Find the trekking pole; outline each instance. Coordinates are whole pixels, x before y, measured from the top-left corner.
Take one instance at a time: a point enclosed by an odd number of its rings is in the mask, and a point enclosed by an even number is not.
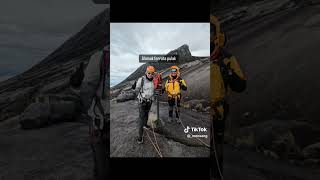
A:
[[[159,107],[159,96],[158,94],[156,99],[157,107],[157,120],[155,121],[159,122],[160,120]]]
[[[159,102],[160,104],[159,100],[160,100],[159,96],[161,95],[162,85],[162,81],[161,74],[157,74],[156,79],[157,80],[156,83],[157,81],[156,88],[157,94],[155,99],[156,101],[156,108],[157,114],[156,112],[157,116],[156,120],[157,126],[159,122],[160,124],[160,114],[159,110],[160,112],[159,108],[160,110],[159,105],[160,107]]]

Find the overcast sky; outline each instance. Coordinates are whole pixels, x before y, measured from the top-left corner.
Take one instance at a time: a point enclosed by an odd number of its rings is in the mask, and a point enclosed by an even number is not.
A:
[[[110,58],[111,62],[110,66],[111,82],[111,87],[119,83],[127,77],[141,65],[138,60],[139,54],[165,54],[185,44],[187,44],[193,56],[209,56],[210,46],[209,40],[210,40],[210,29],[209,23],[111,23],[111,30],[110,35],[111,39],[110,46]]]
[[[0,7],[0,81],[9,77],[20,73],[28,69],[33,65],[40,61],[59,46],[72,35],[76,33],[96,15],[106,8],[106,5],[96,5],[90,0],[29,0],[25,1],[19,0],[1,0]]]

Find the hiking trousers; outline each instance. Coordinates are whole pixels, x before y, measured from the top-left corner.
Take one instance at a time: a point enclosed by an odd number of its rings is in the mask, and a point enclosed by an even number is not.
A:
[[[148,117],[150,109],[151,109],[152,101],[141,101],[143,102],[139,103],[139,120],[138,124],[139,134],[139,138],[142,138],[143,134],[143,127],[147,125]]]
[[[175,105],[177,108],[175,109],[176,117],[177,118],[179,118],[179,113],[178,109],[180,106],[180,98],[177,98],[177,102],[176,103],[175,98],[169,98],[168,96],[169,111],[169,117],[173,117],[173,112]]]

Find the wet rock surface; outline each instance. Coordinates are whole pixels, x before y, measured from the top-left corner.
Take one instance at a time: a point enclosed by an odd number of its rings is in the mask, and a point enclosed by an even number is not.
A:
[[[21,74],[0,83],[0,121],[2,121],[22,113],[28,105],[32,102],[35,97],[41,94],[55,93],[59,94],[69,88],[69,79],[75,68],[82,62],[86,65],[88,62],[91,55],[99,49],[101,49],[108,42],[104,41],[109,38],[109,32],[104,30],[109,28],[107,23],[105,23],[105,18],[108,17],[108,8],[94,18],[80,31],[69,39],[46,58],[32,68]]]
[[[319,84],[309,78],[315,79],[315,67],[319,65],[318,56],[315,50],[320,39],[318,38],[317,17],[319,13],[319,6],[309,6],[304,3],[298,3],[290,8],[283,8],[275,13],[271,13],[255,20],[245,23],[241,27],[234,24],[227,27],[229,36],[228,48],[238,59],[248,78],[248,88],[243,94],[232,94],[230,100],[230,115],[227,122],[228,126],[228,133],[232,134],[234,139],[227,143],[240,146],[236,148],[232,147],[225,152],[226,160],[226,176],[251,179],[318,179],[319,171],[318,160],[314,158],[306,159],[303,154],[303,149],[319,142],[319,131],[318,110],[319,102],[317,101]],[[259,152],[258,154],[268,159],[268,163],[255,164],[254,152]],[[239,157],[233,155],[240,151],[252,152],[241,163]],[[277,167],[281,163],[282,172],[278,172]],[[296,38],[302,34],[306,34],[303,38]],[[239,168],[239,172],[235,169],[235,167]],[[241,171],[248,172],[243,174]]]
[[[288,162],[286,162],[269,157],[266,156],[260,153],[255,153],[249,150],[237,149],[231,146],[226,145],[224,149],[225,159],[226,163],[224,169],[225,179],[238,179],[243,180],[247,179],[254,180],[259,180],[263,179],[268,180],[312,180],[320,178],[320,173],[318,168],[312,168],[304,164],[300,165],[293,165]]]
[[[87,120],[78,117],[80,103],[79,90],[70,88],[69,81],[70,76],[74,70],[82,61],[86,66],[91,55],[98,50],[103,48],[108,41],[109,33],[106,29],[109,29],[106,19],[108,19],[108,8],[94,18],[81,30],[46,58],[35,66],[23,73],[0,83],[0,179],[21,180],[66,179],[86,180],[93,179],[93,158],[91,153]]]
[[[74,179],[87,180],[92,178],[93,162],[89,141],[88,132],[88,127],[86,124],[74,123],[62,123],[58,125],[54,125],[49,127],[26,131],[19,128],[19,124],[17,120],[11,119],[11,124],[0,124],[0,152],[1,156],[0,161],[0,179],[6,179],[19,180],[24,179],[28,180],[53,179]]]
[[[186,133],[184,133],[184,127],[176,122],[168,123],[168,107],[166,103],[160,103],[160,117],[162,126],[154,130],[154,134],[152,130],[146,130],[144,134],[144,144],[141,145],[137,144],[136,139],[138,135],[138,118],[139,114],[137,101],[126,101],[128,102],[119,103],[113,102],[111,103],[110,126],[110,139],[111,157],[160,157],[160,156],[155,149],[151,141],[156,142],[161,150],[160,150],[163,157],[209,157],[209,149],[205,147],[205,145],[194,138],[188,138]],[[185,127],[187,126],[194,127],[204,127],[209,128],[208,114],[201,115],[187,110],[181,110],[181,119]],[[200,138],[204,143],[209,144],[209,136],[206,138]],[[208,135],[208,131],[200,134]],[[155,134],[156,139],[155,141],[154,135]],[[150,136],[151,142],[148,136]]]

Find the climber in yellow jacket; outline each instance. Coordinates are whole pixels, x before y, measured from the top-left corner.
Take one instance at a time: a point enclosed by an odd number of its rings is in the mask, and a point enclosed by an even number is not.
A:
[[[246,78],[240,67],[239,63],[235,56],[228,52],[225,46],[226,41],[225,34],[221,31],[220,24],[217,18],[211,15],[210,18],[210,35],[211,33],[210,42],[210,93],[212,113],[211,140],[210,138],[211,154],[210,153],[211,161],[211,178],[215,179],[223,179],[223,144],[224,138],[225,120],[228,113],[228,105],[225,98],[229,93],[230,91],[241,92],[245,90],[246,86]]]
[[[184,79],[181,78],[179,68],[176,66],[171,66],[170,70],[170,74],[165,84],[165,92],[166,92],[168,96],[169,112],[169,117],[168,121],[171,123],[173,120],[173,111],[174,107],[176,107],[175,110],[176,116],[176,120],[179,124],[179,111],[181,96],[181,90],[187,91],[187,85]]]

